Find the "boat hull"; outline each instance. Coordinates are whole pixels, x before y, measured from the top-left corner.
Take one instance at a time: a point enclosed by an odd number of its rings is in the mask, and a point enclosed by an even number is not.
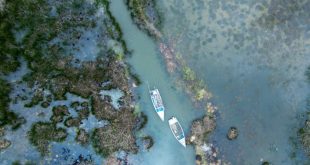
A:
[[[177,141],[184,147],[186,147],[186,142],[184,132],[180,124],[176,118],[175,117],[171,117],[173,118],[170,118],[168,122],[169,122],[169,125],[172,132]]]
[[[153,106],[156,112],[162,121],[164,121],[165,106],[164,108],[163,104],[162,99],[161,97],[158,89],[153,89],[155,90],[151,90],[150,93],[151,98]]]

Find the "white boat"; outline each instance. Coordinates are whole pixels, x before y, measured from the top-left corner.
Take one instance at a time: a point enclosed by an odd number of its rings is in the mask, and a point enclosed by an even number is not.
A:
[[[169,122],[169,125],[172,132],[174,136],[179,142],[181,144],[185,147],[186,147],[186,144],[184,132],[180,124],[177,119],[178,118],[173,117],[171,118],[170,118],[168,122]]]
[[[161,97],[158,89],[152,89],[154,90],[149,90],[151,99],[155,110],[158,115],[163,122],[164,120],[164,114],[165,110],[162,99]]]

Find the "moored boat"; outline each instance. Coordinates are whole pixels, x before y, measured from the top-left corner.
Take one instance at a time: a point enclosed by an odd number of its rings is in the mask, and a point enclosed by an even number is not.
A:
[[[162,99],[161,97],[158,89],[152,89],[154,90],[149,90],[151,99],[152,101],[152,103],[156,112],[162,121],[164,121],[164,114],[165,110]]]
[[[176,119],[178,118],[173,117],[171,118],[170,118],[168,122],[169,122],[169,125],[172,132],[174,136],[178,141],[181,144],[185,147],[186,147],[186,144],[184,132],[178,120]]]

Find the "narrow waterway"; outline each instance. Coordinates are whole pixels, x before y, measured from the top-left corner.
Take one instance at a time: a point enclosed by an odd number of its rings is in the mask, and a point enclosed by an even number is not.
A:
[[[157,49],[155,42],[144,33],[137,28],[133,23],[130,17],[130,14],[123,0],[113,0],[111,6],[111,10],[116,19],[119,23],[124,34],[124,39],[126,42],[129,49],[133,51],[132,56],[129,60],[129,63],[133,66],[134,70],[140,77],[144,83],[136,90],[140,97],[139,103],[141,111],[143,111],[148,117],[148,122],[144,130],[144,134],[150,135],[153,137],[155,144],[149,151],[130,156],[131,161],[135,164],[152,164],[156,165],[161,164],[195,164],[195,155],[193,147],[189,146],[185,149],[176,141],[172,134],[168,125],[168,119],[173,116],[177,117],[186,133],[190,132],[191,121],[203,115],[201,111],[193,109],[190,102],[184,94],[180,91],[175,90],[173,81],[169,76],[165,69],[165,65]],[[165,122],[161,121],[155,112],[153,108],[148,94],[147,81],[149,82],[150,86],[156,86],[160,91],[166,108],[165,117]]]

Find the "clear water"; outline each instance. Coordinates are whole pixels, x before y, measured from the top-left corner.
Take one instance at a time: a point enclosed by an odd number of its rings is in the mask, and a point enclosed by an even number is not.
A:
[[[129,160],[134,164],[152,164],[156,165],[161,164],[194,164],[195,160],[195,156],[193,147],[189,146],[185,149],[182,145],[177,142],[170,130],[168,123],[168,119],[173,116],[177,117],[186,133],[188,133],[192,120],[202,115],[202,112],[194,109],[186,96],[181,91],[177,91],[174,87],[174,83],[165,70],[164,63],[157,49],[156,43],[150,38],[136,27],[131,20],[130,15],[123,1],[121,0],[113,0],[111,6],[112,13],[116,18],[120,25],[124,33],[124,38],[129,49],[133,50],[132,56],[129,60],[129,63],[133,66],[134,70],[140,77],[143,82],[149,82],[150,86],[156,86],[160,92],[166,108],[165,117],[165,122],[162,122],[154,110],[148,93],[147,83],[145,83],[138,87],[136,90],[140,97],[139,104],[140,109],[148,116],[148,123],[141,134],[151,135],[154,139],[154,146],[147,152],[143,152],[137,155],[130,155]]]
[[[306,164],[306,158],[299,145],[293,145],[297,142],[296,135],[297,130],[303,120],[301,115],[305,110],[305,100],[310,91],[304,74],[306,69],[310,64],[310,35],[309,13],[310,5],[309,1],[304,1],[295,7],[290,7],[296,1],[267,1],[247,0],[243,1],[235,0],[230,1],[222,0],[197,0],[193,1],[185,0],[162,0],[158,4],[165,17],[163,25],[164,36],[177,44],[176,49],[196,72],[198,76],[204,80],[213,94],[213,100],[219,108],[217,127],[211,139],[219,148],[222,156],[233,164],[259,164],[263,159],[275,164]],[[234,126],[239,129],[240,135],[236,141],[227,141],[226,134],[230,126]],[[276,23],[271,20],[275,17],[281,22]],[[264,24],[264,19],[270,21]]]

